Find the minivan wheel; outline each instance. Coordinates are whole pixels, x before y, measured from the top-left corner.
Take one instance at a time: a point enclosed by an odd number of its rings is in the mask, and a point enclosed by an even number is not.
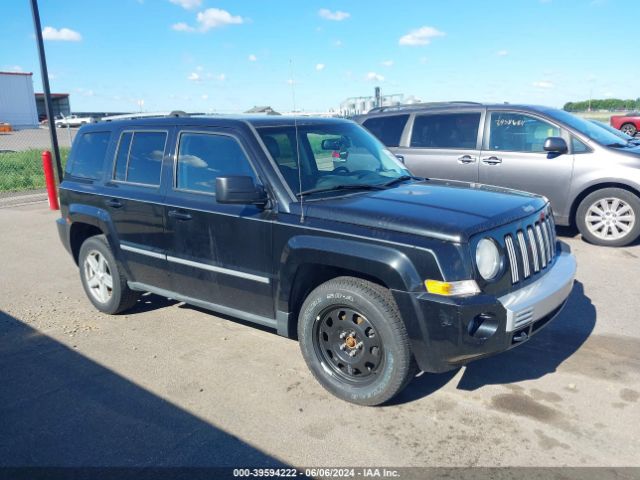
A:
[[[622,132],[632,137],[637,133],[637,129],[634,124],[630,123],[625,123],[627,124],[622,125],[620,129]]]
[[[78,262],[79,266],[81,281],[86,294],[89,299],[97,309],[104,313],[113,314],[119,313],[132,307],[141,294],[128,288],[126,278],[114,257],[104,235],[98,235],[85,240],[80,249]]]
[[[403,389],[415,375],[416,367],[410,349],[408,336],[398,309],[388,289],[371,282],[351,277],[338,277],[319,286],[308,295],[301,309],[298,321],[298,331],[301,350],[308,367],[322,386],[339,398],[360,405],[378,405],[389,400]]]
[[[585,197],[578,207],[576,218],[577,225],[584,239],[593,244],[618,247],[630,244],[640,236],[640,199],[632,193],[626,190],[618,188],[605,188],[594,192]]]

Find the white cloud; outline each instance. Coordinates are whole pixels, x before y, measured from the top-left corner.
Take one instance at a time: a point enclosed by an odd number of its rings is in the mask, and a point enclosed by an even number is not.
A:
[[[12,65],[10,66],[4,66],[0,67],[0,70],[6,71],[14,73],[19,73],[24,72],[24,70],[21,66],[17,65]],[[51,79],[51,73],[49,76],[50,76]]]
[[[201,97],[202,100],[208,100],[209,96],[208,94],[202,94]]]
[[[188,80],[195,82],[200,82],[202,81],[202,77],[199,73],[195,72],[191,72],[187,77]]]
[[[428,45],[433,38],[443,36],[446,34],[442,32],[433,27],[427,26],[422,27],[411,31],[407,34],[403,36],[399,39],[399,45],[411,46]]]
[[[428,58],[426,56],[422,56],[421,58],[420,56],[419,62],[422,64],[426,64],[428,62]]]
[[[606,92],[602,95],[606,98],[610,98],[614,97],[614,93],[612,92]]]
[[[180,23],[173,24],[171,28],[176,31],[186,31],[191,32],[189,31],[194,31],[195,29],[184,22],[178,22]]]
[[[394,65],[394,61],[392,60],[386,60],[382,62],[381,61],[381,65],[386,67],[390,67]]]
[[[257,58],[255,54],[250,54],[248,57],[248,61],[252,62],[256,62],[257,60]]]
[[[509,53],[508,51],[503,49],[504,50],[500,50],[495,54],[498,56],[503,57],[509,55]]]
[[[317,63],[319,64],[316,64],[315,68],[317,71],[321,71],[325,69],[325,64],[321,63]]]
[[[366,76],[366,79],[370,81],[382,82],[385,80],[384,76],[381,75],[375,72],[368,72]]]
[[[332,12],[330,9],[323,8],[318,11],[318,15],[322,18],[327,20],[336,21],[341,21],[349,18],[350,16],[349,12],[345,12],[338,10]]]
[[[231,15],[228,11],[215,8],[209,8],[197,14],[197,21],[200,25],[199,29],[204,32],[205,31],[226,25],[235,24],[240,24],[244,23],[243,17]]]
[[[544,89],[550,89],[554,88],[554,84],[552,82],[548,81],[537,81],[532,83],[532,85],[537,88]]]
[[[220,81],[225,81],[226,79],[226,75],[224,73],[220,73],[220,74],[214,76],[214,78],[215,78]]]
[[[339,48],[343,46],[343,42],[341,40],[337,40],[333,42],[333,45],[338,48]]]
[[[178,5],[185,9],[194,9],[200,7],[202,3],[202,0],[170,0],[171,3]]]
[[[59,41],[81,41],[82,39],[81,34],[73,30],[66,28],[57,29],[53,27],[48,26],[43,29],[42,34],[44,40]]]

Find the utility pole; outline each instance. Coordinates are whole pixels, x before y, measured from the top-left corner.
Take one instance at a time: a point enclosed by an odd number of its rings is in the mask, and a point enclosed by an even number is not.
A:
[[[46,59],[44,48],[41,25],[37,0],[30,0],[38,51],[39,57],[41,74],[43,85],[45,110],[48,121],[51,143],[56,169],[59,184],[63,178],[63,173],[55,123],[53,116],[53,112]]]

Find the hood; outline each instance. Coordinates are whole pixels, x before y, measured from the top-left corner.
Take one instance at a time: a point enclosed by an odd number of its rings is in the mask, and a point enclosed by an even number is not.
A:
[[[311,202],[305,206],[307,216],[381,229],[457,242],[465,242],[474,234],[492,229],[531,215],[546,205],[545,199],[541,196],[503,188],[472,183],[432,180],[423,182],[401,185],[397,187],[384,190],[361,193]]]

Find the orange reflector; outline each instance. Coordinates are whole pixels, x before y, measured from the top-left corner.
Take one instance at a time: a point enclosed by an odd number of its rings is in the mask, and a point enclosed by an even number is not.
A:
[[[429,293],[437,294],[442,295],[451,295],[452,287],[451,283],[434,280],[426,280],[425,283],[426,288]]]

